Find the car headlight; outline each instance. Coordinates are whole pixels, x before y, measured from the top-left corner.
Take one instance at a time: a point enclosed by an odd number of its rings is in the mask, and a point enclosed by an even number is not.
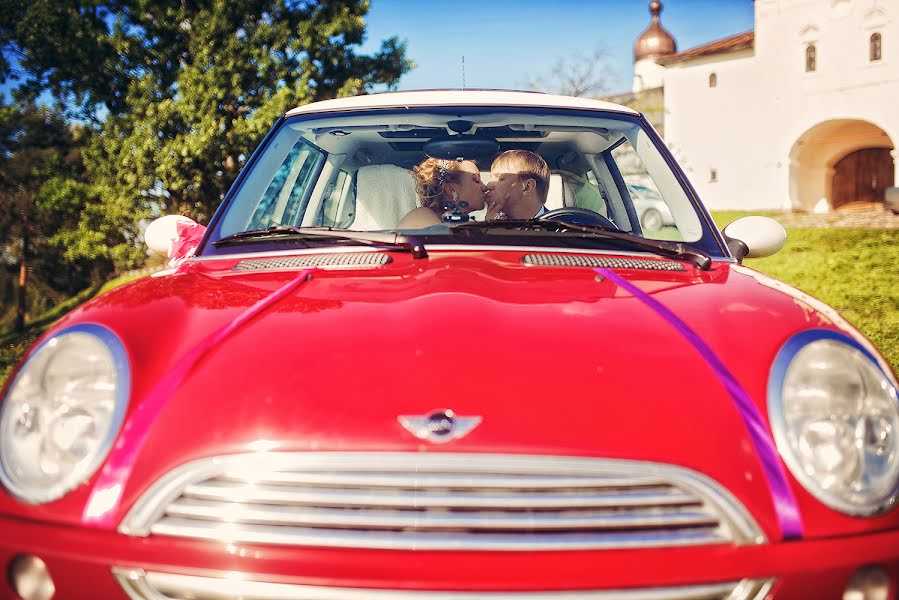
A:
[[[130,379],[127,356],[120,340],[110,331],[97,325],[83,324],[66,329],[44,342],[31,354],[10,385],[0,412],[0,479],[7,490],[25,502],[42,503],[57,499],[88,479],[105,459],[120,428],[128,400]]]
[[[789,340],[778,354],[771,372],[768,389],[769,417],[779,451],[793,474],[808,491],[831,508],[856,516],[874,515],[889,508],[895,503],[899,481],[899,412],[896,385],[868,351],[847,335],[827,330],[814,330],[800,333]]]

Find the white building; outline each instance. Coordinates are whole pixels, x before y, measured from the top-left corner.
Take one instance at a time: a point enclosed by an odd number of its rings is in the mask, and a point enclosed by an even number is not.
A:
[[[899,182],[899,13],[899,0],[755,0],[755,29],[678,53],[672,36],[662,28],[659,19],[661,4],[655,0],[649,6],[654,19],[635,45],[634,93],[664,85],[664,136],[706,205],[714,209],[826,210],[856,201],[883,202],[885,189]]]

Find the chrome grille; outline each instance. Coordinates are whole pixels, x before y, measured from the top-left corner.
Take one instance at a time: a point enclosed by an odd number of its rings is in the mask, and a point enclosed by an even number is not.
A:
[[[120,585],[132,600],[172,600],[184,598],[195,600],[220,600],[224,598],[240,598],[244,600],[759,600],[765,597],[772,585],[772,580],[755,580],[745,579],[740,581],[686,586],[607,590],[532,592],[453,592],[351,588],[301,585],[253,581],[240,578],[217,578],[153,572],[136,569],[113,568],[113,573]]]
[[[679,467],[642,462],[542,456],[417,453],[264,453],[203,459],[182,466],[158,481],[129,513],[119,529],[128,535],[167,535],[251,543],[368,548],[454,550],[550,550],[679,546],[696,544],[751,543],[762,541],[762,532],[733,497],[707,477]]]
[[[521,260],[522,264],[537,266],[551,266],[631,269],[669,271],[684,271],[685,269],[681,263],[669,260],[640,259],[625,257],[616,257],[585,255],[546,254],[527,254]]]
[[[347,253],[317,254],[273,257],[243,260],[237,263],[231,270],[241,272],[254,271],[295,270],[309,268],[336,269],[353,269],[374,268],[382,266],[392,261],[388,254],[381,252],[349,252]]]

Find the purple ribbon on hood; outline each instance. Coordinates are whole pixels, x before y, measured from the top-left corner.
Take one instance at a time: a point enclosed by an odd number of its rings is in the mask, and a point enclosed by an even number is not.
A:
[[[748,430],[768,483],[775,511],[784,539],[800,539],[802,535],[802,524],[796,500],[789,485],[785,471],[771,434],[751,398],[711,348],[682,320],[667,307],[639,288],[605,268],[594,268],[595,272],[610,280],[645,304],[678,331],[704,359],[733,400]]]
[[[311,278],[312,268],[301,272],[285,284],[246,309],[229,322],[205,338],[178,360],[173,368],[162,377],[128,419],[94,486],[82,515],[82,524],[107,529],[114,529],[116,512],[136,458],[159,412],[197,365],[212,351],[241,327],[291,293]]]

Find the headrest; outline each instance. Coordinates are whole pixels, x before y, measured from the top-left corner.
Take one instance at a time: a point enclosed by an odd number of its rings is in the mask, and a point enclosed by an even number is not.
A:
[[[394,228],[403,216],[418,206],[414,180],[410,171],[395,165],[384,164],[382,165],[368,165],[359,168],[356,175],[356,216],[351,228],[361,230],[377,230]]]
[[[569,184],[561,174],[551,172],[545,206],[548,210],[552,210],[565,207],[577,206],[575,195]]]

